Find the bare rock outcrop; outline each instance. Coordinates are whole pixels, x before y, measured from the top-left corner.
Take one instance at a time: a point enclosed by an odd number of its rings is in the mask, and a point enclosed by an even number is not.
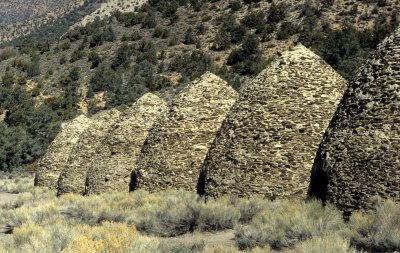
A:
[[[347,90],[325,135],[317,154],[312,172],[310,188],[310,195],[333,203],[344,212],[351,212],[358,209],[367,209],[372,207],[374,196],[379,196],[385,199],[389,198],[400,201],[400,69],[400,27],[394,34],[384,40],[378,47],[374,55],[362,66]]]
[[[57,184],[61,171],[66,165],[70,154],[73,149],[77,143],[82,133],[88,128],[90,121],[85,115],[80,115],[71,121],[62,125],[61,131],[56,137],[50,145],[46,153],[38,162],[38,170],[35,177],[35,186],[47,187],[53,189],[57,189]]]
[[[132,170],[133,170],[140,153],[142,147],[150,129],[154,123],[167,109],[167,104],[159,97],[151,93],[148,93],[143,96],[130,107],[126,111],[119,122],[113,126],[108,136],[103,142],[97,156],[94,160],[87,174],[86,187],[86,194],[98,194],[108,192],[128,192],[129,188]]]
[[[82,134],[78,142],[74,147],[70,155],[66,165],[62,169],[58,183],[58,196],[67,193],[74,193],[83,194],[85,190],[85,186],[86,174],[95,156],[101,148],[102,142],[106,137],[109,131],[119,119],[121,115],[121,112],[113,108],[112,110],[104,111],[95,115],[91,118],[91,122],[87,129]]]
[[[182,189],[191,191],[195,191],[200,167],[214,138],[216,133],[237,97],[237,92],[224,81],[218,77],[210,73],[206,73],[199,79],[195,81],[185,88],[174,98],[169,106],[168,112],[157,121],[151,130],[142,150],[135,172],[132,177],[134,188],[141,188],[151,192],[168,189]]]
[[[205,160],[199,179],[198,192],[213,197],[229,194],[245,197],[255,195],[259,195],[272,199],[279,198],[306,197],[309,180],[309,175],[318,146],[348,83],[319,57],[302,45],[298,45],[291,50],[285,52],[254,80],[242,87],[238,100],[232,108],[220,130]]]

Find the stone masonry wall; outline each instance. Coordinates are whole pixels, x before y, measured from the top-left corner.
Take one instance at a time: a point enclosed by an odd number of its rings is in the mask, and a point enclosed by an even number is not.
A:
[[[340,100],[346,87],[347,82],[319,57],[303,46],[299,45],[289,51],[285,52],[254,80],[243,87],[238,100],[232,108],[226,120],[218,133],[205,161],[200,175],[198,192],[213,197],[229,194],[244,196],[260,195],[272,199],[294,197],[306,197],[310,172],[318,146]]]
[[[128,192],[130,183],[132,170],[135,166],[138,157],[149,130],[157,119],[167,110],[167,104],[160,98],[152,93],[148,93],[143,96],[126,111],[122,117],[121,121],[114,125],[107,137],[103,142],[102,147],[93,162],[87,174],[86,187],[86,194],[98,194],[108,192]]]
[[[391,198],[400,202],[400,66],[400,27],[393,35],[383,41],[378,47],[376,52],[364,65],[351,83],[326,133],[316,157],[312,173],[310,189],[310,195],[315,196],[333,203],[343,211],[350,212],[354,210],[371,208],[373,196],[379,196],[386,199]]]
[[[84,115],[80,115],[70,122],[66,124],[62,127],[61,131],[56,137],[50,145],[47,150],[46,154],[39,160],[38,165],[38,170],[35,176],[35,186],[47,187],[53,189],[57,189],[57,183],[61,172],[61,168],[65,167],[70,154],[74,147],[78,141],[82,133],[86,130],[90,123],[90,120]]]
[[[169,106],[167,114],[160,118],[155,124],[151,130],[147,139],[144,144],[133,180],[135,180],[135,187],[144,189],[153,192],[168,189],[182,189],[191,191],[195,191],[200,168],[207,152],[214,138],[217,131],[237,97],[237,92],[233,89],[224,81],[218,77],[210,73],[206,73],[199,79],[195,81],[181,91],[173,100]]]
[[[120,118],[121,112],[115,109],[102,112],[96,115],[91,118],[91,123],[86,130],[81,136],[78,142],[74,147],[70,155],[66,166],[63,168],[58,181],[58,196],[67,193],[74,193],[83,194],[85,189],[86,174],[95,156],[99,151],[102,143],[109,131]]]

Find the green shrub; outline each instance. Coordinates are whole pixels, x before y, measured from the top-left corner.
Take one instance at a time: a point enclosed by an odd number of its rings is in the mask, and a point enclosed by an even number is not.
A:
[[[189,45],[190,44],[194,44],[196,41],[196,36],[194,31],[192,27],[190,27],[186,30],[183,42],[184,43]]]
[[[74,63],[74,62],[84,58],[86,56],[85,51],[79,50],[80,49],[73,51],[70,58],[70,63]]]
[[[169,37],[170,33],[170,32],[169,28],[161,27],[160,28],[159,26],[155,28],[153,35],[154,38],[161,38],[165,39]]]
[[[277,39],[281,40],[285,40],[289,38],[291,36],[299,32],[300,30],[299,26],[291,22],[287,22],[282,22],[280,29],[277,33]]]
[[[286,17],[287,13],[287,7],[285,3],[283,2],[281,2],[277,4],[273,1],[267,13],[267,22],[270,23],[277,23],[281,21]]]
[[[238,0],[230,0],[228,6],[232,11],[239,11],[242,7],[242,5],[240,1]]]
[[[185,77],[191,79],[199,77],[207,71],[211,71],[215,69],[213,62],[213,60],[209,55],[202,51],[198,50],[193,51],[188,53],[184,53],[179,55],[174,58],[170,65],[170,69],[173,71],[177,71],[181,73]]]
[[[102,60],[99,54],[95,51],[91,51],[88,56],[88,61],[91,62],[91,66],[90,68],[92,69],[98,67],[102,61]]]
[[[118,68],[120,66],[127,68],[130,62],[130,58],[134,52],[134,50],[131,46],[126,43],[124,43],[116,50],[115,57],[112,62],[111,67],[114,69]]]
[[[250,12],[247,16],[246,15],[242,21],[242,23],[246,26],[250,28],[254,28],[256,29],[256,33],[260,33],[265,30],[266,24],[266,16],[264,11],[257,11],[253,12]]]

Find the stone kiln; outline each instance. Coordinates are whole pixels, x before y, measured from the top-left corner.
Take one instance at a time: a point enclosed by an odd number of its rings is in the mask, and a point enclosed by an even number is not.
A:
[[[217,131],[237,97],[237,92],[224,81],[218,77],[210,73],[206,73],[199,79],[195,81],[185,88],[172,100],[167,113],[157,121],[151,130],[142,150],[140,158],[138,162],[137,169],[133,175],[132,180],[133,189],[140,188],[153,192],[168,189],[182,189],[191,191],[195,191],[200,168],[204,159]]]
[[[58,183],[58,196],[67,193],[74,193],[83,194],[85,189],[86,174],[95,156],[99,151],[103,141],[112,127],[120,119],[121,112],[115,109],[102,112],[92,117],[91,122],[87,129],[82,134],[78,142],[74,147],[65,166],[62,169]]]
[[[371,208],[373,197],[391,198],[400,202],[400,61],[400,28],[393,35],[383,41],[378,47],[376,52],[361,68],[355,78],[351,83],[327,131],[317,154],[312,172],[310,188],[310,195],[315,196],[333,203],[343,211],[350,212],[354,210]]]
[[[101,148],[93,162],[87,174],[86,187],[86,194],[98,194],[108,192],[125,192],[129,191],[129,187],[132,171],[135,166],[138,157],[149,130],[157,119],[166,111],[167,107],[166,103],[159,97],[151,93],[147,93],[129,108],[127,109],[119,123],[115,124],[112,128],[106,139],[102,143]]]
[[[38,165],[38,170],[35,176],[35,186],[46,187],[53,189],[57,189],[57,184],[61,171],[66,165],[70,154],[77,143],[82,133],[86,130],[90,123],[90,119],[89,119],[84,115],[80,115],[70,122],[62,125],[61,131],[50,145],[47,150],[46,154],[39,160]]]
[[[289,51],[285,52],[253,81],[242,87],[238,100],[232,108],[220,130],[209,152],[202,168],[199,182],[198,193],[213,197],[217,197],[226,194],[245,196],[259,195],[272,199],[294,197],[306,197],[310,171],[319,144],[340,100],[346,87],[347,82],[319,57],[301,44]]]

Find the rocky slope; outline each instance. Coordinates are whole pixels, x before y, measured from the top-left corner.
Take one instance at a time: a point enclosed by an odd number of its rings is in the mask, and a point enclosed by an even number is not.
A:
[[[52,22],[63,16],[67,13],[73,12],[84,5],[85,1],[83,0],[30,0],[26,1],[14,0],[0,1],[0,42],[8,41],[21,36],[26,35],[44,25]]]

